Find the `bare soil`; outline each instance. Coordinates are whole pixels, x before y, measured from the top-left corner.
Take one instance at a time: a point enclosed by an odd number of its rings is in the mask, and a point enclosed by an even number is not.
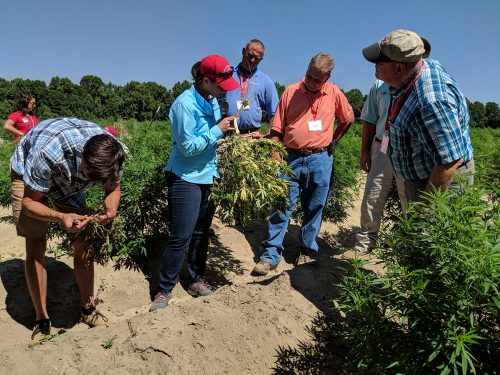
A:
[[[154,313],[148,313],[151,296],[155,292],[161,250],[152,250],[137,270],[114,269],[112,264],[105,266],[96,266],[95,287],[99,303],[98,307],[109,319],[109,326],[90,329],[79,321],[80,298],[72,267],[72,259],[47,253],[46,262],[48,270],[48,307],[53,326],[52,333],[59,334],[47,342],[34,342],[30,340],[31,330],[34,320],[34,311],[28,293],[24,276],[24,240],[16,236],[14,226],[0,223],[0,374],[270,374],[276,372],[276,362],[283,348],[295,346],[310,339],[308,330],[315,319],[329,313],[337,293],[335,286],[348,262],[340,256],[353,242],[352,228],[359,226],[359,201],[349,217],[343,228],[324,222],[320,238],[320,254],[315,262],[293,267],[292,260],[297,241],[298,226],[292,222],[285,240],[285,257],[276,270],[264,277],[252,277],[250,273],[256,261],[259,243],[265,237],[266,225],[257,225],[246,231],[216,223],[220,227],[210,243],[207,279],[217,289],[214,294],[205,298],[192,298],[186,291],[186,273],[182,273],[174,292],[175,304]],[[10,212],[6,208],[0,212],[0,216],[7,216]],[[378,271],[382,268],[375,264],[373,270]]]

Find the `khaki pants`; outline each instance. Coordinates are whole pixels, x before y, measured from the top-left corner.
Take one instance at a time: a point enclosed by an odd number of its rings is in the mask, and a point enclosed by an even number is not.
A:
[[[22,199],[24,195],[24,190],[25,186],[21,176],[11,172],[11,202],[14,219],[16,226],[17,233],[19,236],[32,239],[45,238],[48,231],[49,222],[32,217],[26,214],[22,208]],[[88,212],[86,207],[74,207],[66,205],[60,201],[53,201],[54,206],[60,211],[66,213],[86,214]],[[49,200],[45,199],[42,203],[47,204]]]
[[[405,207],[404,182],[402,178],[395,176],[394,170],[391,162],[389,156],[379,151],[381,143],[374,141],[371,148],[371,166],[367,177],[361,208],[360,229],[356,235],[356,242],[355,249],[359,251],[367,251],[374,247],[377,240],[386,201],[394,177],[395,177],[399,196],[403,207]]]

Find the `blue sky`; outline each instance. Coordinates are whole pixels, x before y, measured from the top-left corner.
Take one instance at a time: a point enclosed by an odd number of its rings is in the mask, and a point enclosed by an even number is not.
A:
[[[122,85],[129,81],[155,81],[169,88],[176,82],[189,78],[190,66],[204,56],[213,53],[223,54],[234,65],[240,61],[242,48],[250,38],[260,38],[266,45],[266,55],[259,67],[274,80],[287,85],[302,79],[311,56],[322,51],[330,52],[337,62],[331,80],[344,90],[358,88],[366,95],[374,79],[374,66],[363,59],[361,49],[378,40],[393,29],[403,28],[414,30],[432,43],[432,58],[439,60],[456,80],[467,97],[472,100],[500,102],[500,0],[459,1],[443,0],[396,1],[388,0],[300,0],[208,1],[186,0],[175,1],[145,0],[49,0],[3,0],[0,6],[0,76],[9,80],[17,77],[49,81],[54,76],[67,77],[76,83],[86,74],[98,75],[104,81]]]

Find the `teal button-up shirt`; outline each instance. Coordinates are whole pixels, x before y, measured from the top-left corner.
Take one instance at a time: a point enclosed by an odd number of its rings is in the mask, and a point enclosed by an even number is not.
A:
[[[212,97],[208,102],[193,87],[183,92],[174,102],[170,110],[169,117],[172,130],[172,150],[164,171],[170,171],[186,181],[198,184],[212,184],[214,177],[219,178],[216,155],[217,141],[224,134],[217,125],[217,121],[221,118],[220,108],[216,99]]]

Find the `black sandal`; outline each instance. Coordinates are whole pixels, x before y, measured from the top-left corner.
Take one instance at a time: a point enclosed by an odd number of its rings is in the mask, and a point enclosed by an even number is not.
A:
[[[36,321],[33,330],[31,337],[32,341],[34,339],[38,333],[40,333],[45,336],[45,335],[49,335],[51,330],[51,323],[50,319],[41,319]]]

